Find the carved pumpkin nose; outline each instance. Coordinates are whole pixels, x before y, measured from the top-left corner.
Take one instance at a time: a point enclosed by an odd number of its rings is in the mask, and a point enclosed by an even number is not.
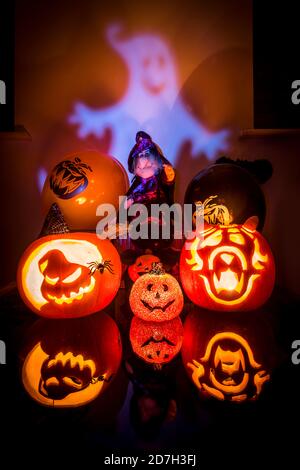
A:
[[[160,295],[158,291],[157,290],[155,297],[156,299],[160,299]]]

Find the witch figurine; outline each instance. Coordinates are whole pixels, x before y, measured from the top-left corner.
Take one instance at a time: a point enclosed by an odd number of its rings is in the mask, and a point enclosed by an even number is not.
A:
[[[128,160],[128,171],[134,175],[132,183],[126,195],[125,204],[125,209],[129,209],[132,204],[143,204],[147,209],[147,217],[143,223],[147,224],[151,231],[151,226],[157,224],[161,235],[161,229],[164,224],[164,216],[163,211],[156,220],[152,215],[151,208],[152,204],[161,204],[165,203],[169,206],[174,203],[175,172],[171,164],[165,157],[159,147],[146,132],[140,131],[136,134],[136,142],[129,155]],[[164,236],[158,236],[159,240],[154,240],[149,237],[148,241],[144,240],[137,240],[136,244],[144,248],[158,248],[171,242],[172,234],[167,241]],[[169,220],[171,233],[173,229],[173,214]],[[136,217],[129,217],[128,220],[132,220]]]
[[[126,195],[127,196],[126,207],[127,208],[134,203],[141,203],[146,205],[156,203],[160,204],[165,203],[172,205],[174,201],[174,194],[175,172],[171,164],[164,156],[158,145],[153,142],[151,137],[145,132],[139,131],[136,135],[136,143],[129,154],[128,161],[128,171],[134,175],[132,183]]]

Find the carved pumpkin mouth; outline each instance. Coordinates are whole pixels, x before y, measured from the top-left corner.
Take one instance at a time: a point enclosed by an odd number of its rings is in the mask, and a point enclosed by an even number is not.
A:
[[[254,273],[253,270],[249,269],[247,261],[243,253],[236,247],[220,247],[214,250],[211,254],[208,261],[208,270],[200,275],[204,282],[208,293],[216,302],[221,301],[230,304],[235,301],[240,301],[247,297],[251,291],[255,280],[260,277],[260,274]]]
[[[51,250],[39,261],[39,269],[43,276],[43,281],[41,287],[41,291],[45,299],[54,302],[59,305],[66,304],[70,304],[74,301],[82,299],[84,295],[93,291],[96,283],[95,279],[88,267],[74,263],[68,262],[63,253],[58,250]],[[60,269],[58,272],[57,266],[59,263]]]
[[[174,347],[175,345],[175,343],[174,343],[168,339],[164,336],[162,338],[158,339],[157,339],[152,336],[144,342],[141,346],[142,347],[148,346],[149,344],[154,343],[154,344],[165,343],[169,345]]]
[[[80,287],[78,291],[77,292],[71,291],[69,296],[65,295],[64,293],[61,297],[57,297],[54,295],[49,294],[51,293],[46,293],[45,297],[49,300],[51,300],[55,302],[60,305],[64,303],[70,304],[71,303],[75,300],[80,300],[83,298],[84,294],[92,292],[94,288],[95,284],[95,280],[93,276],[91,276],[89,285],[85,287]]]
[[[160,310],[164,312],[174,303],[175,299],[172,300],[167,303],[163,306],[152,306],[147,303],[147,302],[142,299],[141,300],[141,301],[146,308],[151,312],[153,312],[155,310]]]
[[[53,358],[47,359],[44,363],[41,370],[41,378],[39,386],[39,390],[41,394],[52,399],[61,399],[67,396],[68,394],[80,391],[89,386],[96,373],[96,367],[94,361],[90,359],[85,359],[81,354],[74,356],[72,352],[65,353],[60,352]]]

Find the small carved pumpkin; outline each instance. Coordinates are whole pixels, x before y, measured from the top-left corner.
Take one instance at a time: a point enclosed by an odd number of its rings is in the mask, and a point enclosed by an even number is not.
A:
[[[29,308],[39,315],[52,318],[71,318],[85,316],[105,308],[113,299],[119,289],[121,274],[121,262],[117,251],[109,240],[101,240],[93,233],[66,233],[46,236],[35,241],[27,248],[22,256],[18,267],[17,282],[20,295]]]
[[[29,344],[25,349],[22,376],[23,385],[30,396],[40,404],[53,407],[76,407],[90,402],[103,392],[116,374],[121,361],[122,349],[119,331],[116,324],[109,316],[102,312],[101,315],[94,315],[86,319],[75,319],[71,322],[67,320],[41,320],[34,325],[29,335]]]
[[[140,256],[136,258],[135,262],[128,267],[128,272],[130,279],[134,282],[142,275],[150,272],[154,263],[159,263],[160,259],[156,256],[152,254],[146,254]]]
[[[144,320],[160,322],[173,319],[180,314],[183,307],[183,295],[179,283],[172,275],[165,273],[160,263],[157,263],[150,272],[139,277],[133,285],[131,290],[129,300],[131,308],[134,314]]]
[[[208,309],[223,311],[242,311],[255,309],[264,304],[271,294],[275,279],[275,267],[272,253],[266,241],[260,233],[255,230],[256,224],[256,218],[249,218],[244,225],[210,226],[191,240],[186,241],[181,253],[180,266],[180,275],[183,287],[187,295],[195,304]]]
[[[182,344],[183,334],[183,328],[180,318],[175,318],[172,320],[161,322],[145,321],[137,317],[133,317],[130,329],[130,341],[134,352],[146,362],[156,364],[161,364],[169,362],[176,356],[180,350]]]

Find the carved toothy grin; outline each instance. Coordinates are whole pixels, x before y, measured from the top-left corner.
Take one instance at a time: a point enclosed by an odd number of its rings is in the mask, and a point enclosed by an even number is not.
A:
[[[90,369],[91,376],[95,376],[96,369],[95,365],[93,361],[89,359],[85,360],[81,354],[74,356],[72,352],[67,352],[66,354],[59,352],[53,359],[49,360],[47,367],[49,369],[56,366],[60,365],[62,367],[66,367],[67,364],[71,369],[77,368],[82,371],[86,368]]]
[[[81,300],[85,294],[92,292],[94,288],[95,284],[95,280],[93,276],[91,276],[91,279],[89,285],[85,287],[81,287],[80,286],[79,291],[76,292],[72,291],[68,297],[64,293],[61,297],[57,297],[48,293],[47,296],[48,300],[54,301],[56,303],[60,305],[64,303],[69,304],[73,302],[75,300]]]

